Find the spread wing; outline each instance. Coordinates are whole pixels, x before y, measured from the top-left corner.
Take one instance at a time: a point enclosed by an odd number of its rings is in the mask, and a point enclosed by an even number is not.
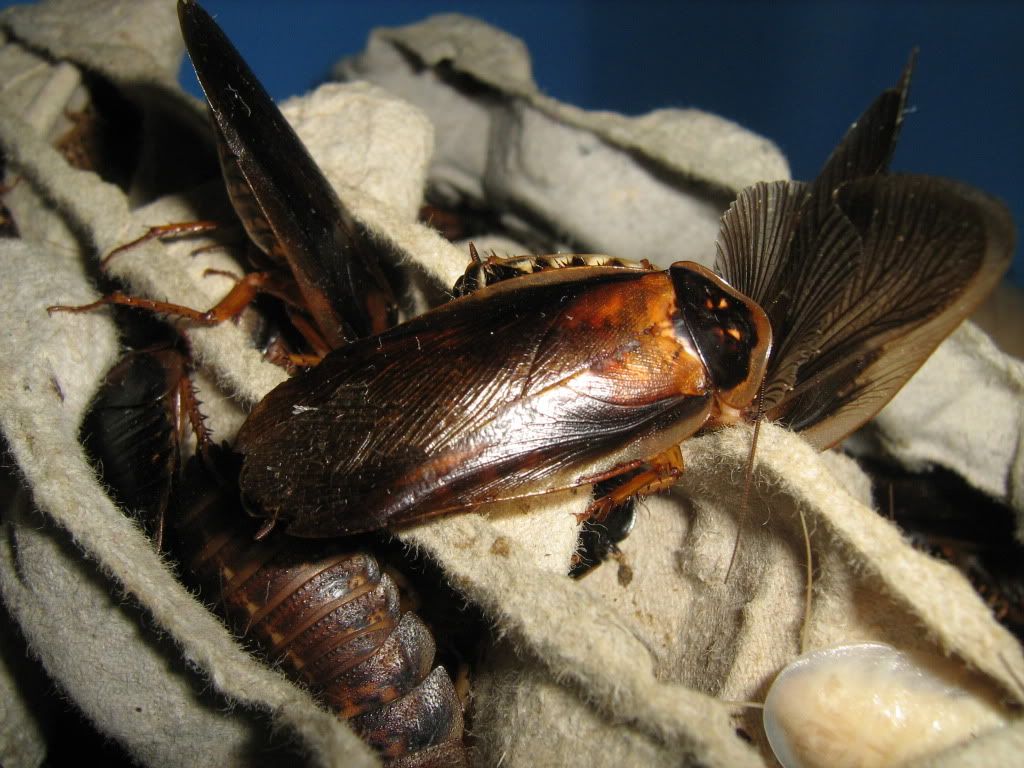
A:
[[[194,2],[179,2],[179,16],[183,37],[214,118],[221,158],[233,203],[256,244],[287,261],[321,330],[333,347],[348,339],[384,330],[394,322],[396,304],[389,283],[381,271],[376,247],[348,212],[289,124],[238,52],[208,14]]]
[[[336,350],[311,372],[282,384],[257,405],[239,434],[235,447],[245,456],[241,482],[246,498],[264,515],[289,521],[290,534],[332,536],[392,524],[406,517],[464,507],[513,494],[587,458],[599,457],[669,422],[676,423],[682,410],[701,411],[708,398],[679,395],[659,372],[678,363],[644,347],[638,325],[645,321],[648,296],[634,289],[649,273],[618,269],[584,268],[541,273],[487,287],[381,335]],[[613,294],[621,304],[610,314],[604,299]],[[643,376],[621,361],[641,359]]]
[[[821,449],[833,445],[869,419],[888,402],[938,345],[992,289],[1008,267],[1014,244],[1014,227],[1003,204],[965,185],[935,177],[890,175],[885,172],[898,134],[909,81],[909,66],[898,88],[885,91],[850,130],[814,183],[778,182],[747,188],[722,218],[717,266],[725,278],[765,308],[773,327],[775,343],[768,366],[763,402],[764,414],[802,432]]]

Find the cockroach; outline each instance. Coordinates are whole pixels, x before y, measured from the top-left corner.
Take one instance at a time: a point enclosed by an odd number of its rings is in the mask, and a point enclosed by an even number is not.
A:
[[[194,0],[180,0],[178,6],[182,34],[209,106],[221,168],[229,198],[249,238],[260,254],[255,261],[262,271],[248,275],[213,309],[201,313],[187,307],[113,293],[90,305],[71,309],[82,312],[102,304],[120,304],[187,317],[195,323],[213,324],[238,315],[259,292],[280,296],[290,305],[308,313],[313,324],[301,324],[313,347],[327,349],[392,326],[397,318],[397,304],[392,287],[380,264],[388,255],[368,236],[344,205],[256,77],[212,18]],[[179,225],[169,225],[139,239],[176,232]]]
[[[683,469],[678,443],[699,431],[765,417],[795,428],[821,450],[833,445],[873,416],[997,282],[1008,265],[1014,242],[1013,224],[1003,204],[963,184],[934,177],[888,174],[888,166],[903,119],[912,66],[908,65],[899,84],[881,94],[847,133],[814,182],[763,182],[743,191],[722,217],[716,269],[679,261],[664,271],[603,266],[573,266],[514,277],[482,288],[383,333],[338,348],[307,374],[284,382],[255,406],[234,445],[244,458],[239,482],[249,511],[299,537],[328,537],[393,526],[513,498],[544,494],[634,472],[629,481],[591,506],[586,515],[597,517],[627,497],[668,487]]]
[[[332,346],[385,329],[395,322],[397,306],[390,283],[380,268],[380,252],[342,203],[277,107],[222,31],[203,9],[190,0],[180,0],[178,8],[183,38],[210,107],[222,169],[231,199],[252,241],[275,262],[287,265],[322,336]]]
[[[183,581],[199,590],[239,636],[253,640],[266,656],[351,724],[392,766],[443,766],[465,764],[461,705],[445,668],[434,665],[435,641],[416,613],[400,611],[398,589],[373,556],[357,543],[342,548],[328,543],[315,545],[281,536],[254,543],[255,523],[240,511],[234,456],[212,445],[206,458],[192,457],[176,484],[183,411],[177,401],[187,391],[188,358],[178,347],[156,344],[128,352],[108,374],[82,427],[82,440],[116,500],[135,514],[155,539],[163,529],[155,525],[171,502],[170,487],[177,484],[171,551],[181,563]]]
[[[362,543],[316,545],[280,536],[254,542],[255,524],[242,513],[237,488],[233,483],[232,454],[215,455],[220,482],[210,482],[208,467],[200,460],[191,461],[186,475],[177,532],[180,540],[178,551],[190,581],[212,597],[237,635],[255,640],[268,657],[351,725],[383,758],[401,766],[465,765],[462,707],[445,667],[435,666],[435,644],[430,631],[414,612],[400,612],[398,588]]]
[[[239,634],[254,639],[267,655],[351,724],[391,766],[466,765],[461,704],[444,667],[434,666],[435,643],[429,630],[414,613],[400,611],[397,588],[370,553],[354,542],[341,549],[277,537],[254,543],[253,522],[240,513],[234,457],[210,445],[200,420],[192,422],[205,456],[189,461],[176,503],[175,541],[186,581],[199,586]],[[222,166],[233,202],[254,241],[272,258],[283,258],[291,267],[307,309],[327,344],[334,344],[394,321],[392,291],[367,248],[356,242],[352,220],[262,87],[210,17],[192,2],[180,2],[179,11],[183,34],[210,101]],[[83,438],[104,471],[104,479],[127,506],[161,516],[169,503],[169,487],[178,464],[183,415],[198,409],[181,407],[171,401],[187,390],[188,363],[183,351],[148,348],[127,356],[110,374],[83,428]],[[103,303],[149,306],[146,301],[107,299]],[[237,291],[229,307],[239,304]]]
[[[158,550],[163,549],[166,517],[173,487],[181,468],[181,445],[186,424],[190,422],[201,443],[209,440],[192,386],[190,358],[182,340],[169,327],[155,321],[154,317],[129,309],[118,313],[118,324],[126,350],[119,361],[108,371],[80,429],[80,441],[99,469],[105,485],[114,490],[118,501],[141,526]]]

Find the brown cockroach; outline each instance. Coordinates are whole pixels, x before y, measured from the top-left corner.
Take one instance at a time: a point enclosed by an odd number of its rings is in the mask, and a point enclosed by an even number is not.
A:
[[[106,373],[100,389],[81,425],[80,440],[100,472],[105,485],[113,489],[118,500],[152,540],[158,550],[163,550],[166,515],[175,481],[181,470],[181,446],[185,424],[191,419],[192,427],[202,443],[209,440],[191,385],[189,356],[182,339],[169,328],[144,313],[126,309],[118,314],[118,325],[125,350],[120,360]]]
[[[232,202],[252,242],[276,265],[285,266],[324,341],[331,347],[384,330],[395,322],[398,307],[390,284],[380,265],[380,251],[343,204],[270,97],[219,27],[196,2],[180,0],[178,7],[183,38],[210,107],[222,170]],[[232,306],[252,292],[244,281],[222,304]]]
[[[431,632],[415,613],[400,611],[398,588],[363,545],[331,542],[312,547],[280,535],[254,542],[255,524],[242,513],[237,487],[230,482],[232,455],[216,456],[221,482],[211,482],[204,462],[192,461],[187,469],[178,521],[179,555],[192,583],[212,596],[235,633],[252,640],[291,677],[303,683],[321,702],[344,718],[386,760],[398,765],[443,766],[464,764],[462,707],[447,671],[434,663],[435,645]]]
[[[383,333],[337,349],[308,374],[284,382],[257,404],[239,433],[235,447],[244,456],[240,482],[249,511],[297,536],[325,537],[376,529],[631,474],[630,479],[587,511],[597,517],[630,496],[668,487],[682,469],[678,443],[698,431],[766,416],[800,431],[819,449],[832,446],[875,414],[1001,278],[1013,251],[1014,227],[1005,206],[970,187],[935,177],[888,174],[888,166],[903,119],[911,66],[896,87],[884,92],[851,128],[814,182],[766,182],[744,190],[722,218],[716,273],[693,263],[675,263],[667,271],[584,265],[527,274],[484,287]]]
[[[240,635],[254,640],[264,653],[353,726],[391,766],[445,766],[466,764],[461,705],[446,669],[434,665],[435,643],[429,630],[414,613],[400,611],[398,590],[370,552],[356,545],[315,547],[279,536],[255,543],[252,521],[238,511],[237,469],[231,456],[209,445],[191,389],[187,384],[188,360],[182,348],[167,345],[133,351],[111,372],[83,428],[83,439],[105,471],[105,479],[128,508],[143,510],[143,525],[159,532],[151,518],[164,515],[178,462],[183,418],[189,414],[206,458],[189,461],[175,506],[178,511],[174,534],[186,581],[198,586]],[[283,260],[290,266],[305,308],[316,323],[316,336],[333,345],[391,324],[395,309],[390,287],[377,266],[371,248],[354,234],[356,226],[262,87],[209,16],[193,2],[180,2],[179,11],[183,33],[210,101],[222,166],[232,201],[255,243],[273,260]],[[244,304],[257,280],[249,280],[227,301],[217,319]],[[106,298],[103,302],[148,306],[147,302]]]
[[[157,523],[171,499],[171,485],[177,485],[171,550],[181,564],[183,580],[205,596],[239,636],[253,641],[268,657],[351,725],[390,765],[441,766],[465,764],[461,705],[445,668],[434,665],[435,644],[431,633],[415,613],[400,611],[398,590],[374,557],[360,545],[311,544],[280,536],[256,543],[254,522],[241,513],[232,455],[210,445],[207,458],[192,457],[179,484],[175,483],[183,416],[189,409],[180,402],[192,392],[187,382],[188,358],[181,348],[159,342],[127,353],[109,373],[82,427],[82,440],[118,502],[138,516],[142,525],[158,539],[162,527]]]

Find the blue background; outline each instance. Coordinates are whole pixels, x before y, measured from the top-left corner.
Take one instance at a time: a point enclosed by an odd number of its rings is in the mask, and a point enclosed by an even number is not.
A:
[[[575,0],[502,2],[495,0],[381,0],[377,2],[206,0],[203,5],[212,12],[276,99],[303,92],[324,80],[336,58],[361,50],[371,27],[407,24],[434,13],[454,11],[477,16],[525,40],[533,58],[535,80],[548,95],[591,109],[607,109],[633,114],[664,106],[697,107],[723,115],[775,141],[787,153],[795,178],[812,178],[846,128],[881,90],[895,83],[912,47],[921,48],[910,101],[914,113],[908,118],[894,163],[894,169],[953,177],[976,185],[1008,202],[1018,223],[1024,222],[1024,2],[988,0],[970,1],[849,0],[845,2],[712,0],[611,2]],[[1024,285],[1024,267],[1019,246],[1013,278]],[[186,64],[182,81],[199,94]]]

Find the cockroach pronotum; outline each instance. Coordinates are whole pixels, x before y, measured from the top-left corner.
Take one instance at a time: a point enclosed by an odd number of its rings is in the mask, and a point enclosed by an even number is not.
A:
[[[792,427],[821,449],[835,444],[875,414],[1000,279],[1013,252],[1014,228],[1005,206],[980,192],[950,180],[886,172],[903,118],[910,77],[909,65],[897,87],[885,91],[848,132],[815,181],[762,183],[744,190],[722,218],[716,273],[693,263],[675,263],[666,271],[574,264],[498,281],[385,332],[335,350],[308,374],[282,383],[256,406],[239,432],[235,447],[244,457],[240,481],[248,510],[300,537],[336,536],[384,527],[630,474],[630,480],[593,504],[587,514],[598,517],[627,497],[664,488],[682,471],[678,442],[703,429],[766,417]],[[503,263],[489,261],[500,279]]]

